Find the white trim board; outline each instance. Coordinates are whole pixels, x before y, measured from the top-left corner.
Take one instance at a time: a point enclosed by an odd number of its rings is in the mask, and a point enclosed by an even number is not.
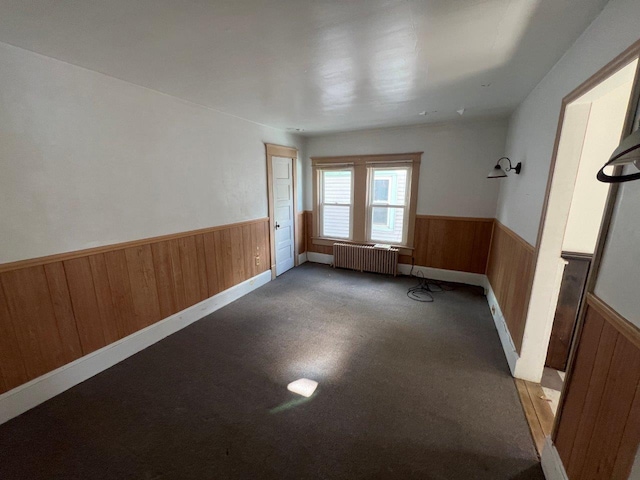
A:
[[[542,452],[541,459],[541,464],[546,480],[569,480],[558,452],[551,439],[548,436],[545,441],[545,445]]]
[[[494,292],[488,280],[487,281],[487,293],[486,298],[502,345],[512,376],[515,377],[516,367],[519,357],[498,302]]]
[[[419,266],[413,266],[413,271],[414,273],[419,272],[426,278],[442,281],[460,283],[483,287],[486,293],[487,278],[485,274],[481,274],[450,270]],[[398,273],[405,275],[409,275],[411,271],[412,266],[408,264],[398,264]]]
[[[302,265],[302,264],[307,262],[308,261],[307,257],[307,253],[306,252],[298,255],[298,265]]]
[[[325,254],[314,252],[307,252],[307,260],[310,262],[325,264],[329,265],[333,264],[333,255]]]
[[[268,270],[186,309],[100,349],[0,395],[0,425],[122,361],[223,307],[271,281],[271,271]]]
[[[468,284],[469,285],[480,286],[486,289],[487,281],[486,275],[473,273],[449,270],[418,266],[413,266],[414,273],[420,272],[426,278],[437,280]],[[307,252],[307,260],[311,262],[331,265],[333,262],[333,255],[314,252]],[[398,273],[404,275],[409,275],[412,266],[408,264],[398,264]]]

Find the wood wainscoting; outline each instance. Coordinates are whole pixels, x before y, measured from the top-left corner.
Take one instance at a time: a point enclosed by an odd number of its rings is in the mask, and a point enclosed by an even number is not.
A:
[[[417,215],[416,220],[414,242],[414,253],[415,265],[434,268],[474,273],[485,274],[491,241],[494,220],[489,218],[453,217]],[[401,263],[411,264],[411,256],[404,256],[400,258]]]
[[[301,211],[296,213],[296,227],[295,231],[296,237],[295,241],[297,246],[296,251],[300,254],[307,252],[307,233],[308,229],[306,215],[307,212]]]
[[[0,265],[0,393],[7,391],[116,341],[259,274],[270,268],[270,254],[268,235],[268,218],[199,230]]]
[[[487,263],[491,241],[494,220],[489,218],[454,217],[416,215],[413,258],[416,266],[420,266],[482,274],[486,273]],[[305,222],[307,234],[307,251],[328,254],[333,254],[332,246],[313,244],[311,235],[313,220],[313,212],[305,211]],[[411,265],[412,261],[412,255],[401,255],[398,262]]]
[[[556,425],[554,442],[568,476],[571,480],[590,479],[628,479],[640,442],[640,331],[597,297],[588,293],[586,314],[571,372],[564,390],[564,398]]]
[[[520,354],[525,328],[527,310],[533,276],[535,248],[519,236],[496,220],[489,256],[487,271],[488,278],[504,317],[516,350]]]

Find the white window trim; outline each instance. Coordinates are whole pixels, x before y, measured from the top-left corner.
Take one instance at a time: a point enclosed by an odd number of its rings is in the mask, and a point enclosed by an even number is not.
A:
[[[321,173],[318,178],[319,183],[317,205],[318,203],[319,221],[319,231],[323,239],[324,238],[333,238],[337,240],[352,240],[353,236],[353,221],[354,209],[353,205],[354,201],[354,171],[353,167],[334,167],[326,166],[319,169]],[[334,203],[328,203],[324,202],[324,172],[329,171],[351,171],[350,204]],[[349,232],[348,237],[330,237],[324,236],[323,227],[324,223],[323,220],[324,208],[326,205],[337,206],[345,206],[349,207]]]
[[[367,170],[368,182],[366,217],[365,237],[367,243],[379,243],[384,242],[392,245],[403,246],[408,246],[408,236],[409,224],[411,223],[410,212],[412,184],[412,178],[414,165],[389,167],[389,166],[380,167],[373,164],[368,166]],[[372,200],[374,188],[374,170],[394,170],[407,169],[407,184],[405,188],[405,204],[377,204]],[[392,209],[390,208],[402,208],[404,211],[404,218],[401,242],[386,242],[383,240],[372,240],[372,223],[373,207]],[[391,187],[389,190],[389,197],[391,197]]]

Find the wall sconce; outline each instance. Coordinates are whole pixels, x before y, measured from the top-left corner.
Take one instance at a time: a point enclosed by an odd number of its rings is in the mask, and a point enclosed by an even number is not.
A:
[[[611,176],[604,173],[604,169],[608,166],[621,166],[633,164],[638,169],[640,169],[640,128],[633,133],[622,140],[620,144],[613,152],[609,160],[597,173],[597,179],[602,182],[607,183],[620,183],[640,179],[640,172],[617,176]]]
[[[497,162],[494,168],[491,170],[487,176],[487,178],[500,178],[507,177],[506,172],[513,171],[517,174],[520,174],[522,167],[522,163],[518,162],[516,166],[512,168],[511,160],[507,157],[501,157]],[[503,169],[500,163],[503,159],[508,161],[508,167]]]

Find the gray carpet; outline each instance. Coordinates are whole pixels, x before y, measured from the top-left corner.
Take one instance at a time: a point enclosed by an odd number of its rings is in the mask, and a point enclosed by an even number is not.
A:
[[[330,269],[325,266],[305,264],[215,313],[0,427],[0,478],[7,479],[533,479],[544,479],[485,298],[477,288],[465,287],[435,295],[435,303],[418,303],[407,298],[406,291],[416,280]],[[287,391],[287,383],[302,377],[318,380],[319,388],[309,400]]]

